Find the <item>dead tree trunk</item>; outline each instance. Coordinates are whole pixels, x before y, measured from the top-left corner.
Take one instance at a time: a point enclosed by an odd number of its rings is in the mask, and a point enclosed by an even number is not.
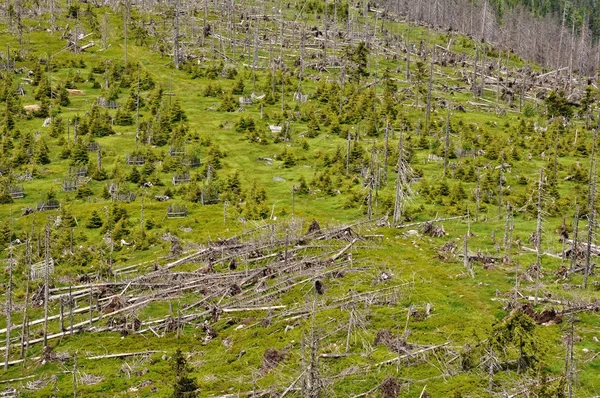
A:
[[[468,230],[466,234],[464,236],[464,255],[463,259],[465,268],[468,272],[472,279],[473,277],[474,279],[474,274],[472,266],[469,258],[468,251],[468,238],[470,234],[470,216],[468,219]]]
[[[432,55],[430,65],[430,69],[428,85],[427,99],[426,110],[426,118],[425,133],[429,134],[430,126],[431,104],[432,91],[433,79],[433,66],[434,58]]]
[[[574,316],[572,313],[570,316],[570,323],[569,334],[567,337],[566,357],[565,364],[565,372],[567,379],[567,393],[569,398],[573,398],[573,384],[575,372],[573,349],[574,347]]]
[[[447,171],[449,154],[450,146],[450,109],[448,108],[446,120],[445,137],[444,159],[443,170],[443,176],[445,179]]]
[[[127,27],[129,16],[129,0],[125,0],[123,4],[124,10],[123,24],[124,44],[124,59],[126,65],[128,61],[127,40]]]
[[[397,225],[401,223],[401,220],[404,202],[410,193],[410,188],[409,183],[412,172],[404,157],[404,150],[403,133],[401,129],[399,135],[397,173],[396,189],[395,202],[393,216],[393,224]]]
[[[173,41],[174,63],[175,69],[179,69],[180,54],[179,53],[179,0],[176,0],[175,3],[174,27],[173,36]],[[232,40],[233,42],[233,37]]]
[[[577,207],[575,213],[573,224],[573,248],[571,252],[572,255],[570,271],[572,271],[576,268],[577,262],[577,253],[579,233],[578,229],[580,228],[578,227],[579,221],[579,207]]]
[[[501,159],[501,163],[499,169],[498,193],[498,202],[497,206],[498,212],[498,220],[502,219],[501,218],[501,214],[503,197],[503,172],[504,156],[502,155]]]
[[[6,314],[6,344],[5,359],[4,370],[8,370],[9,359],[10,355],[10,344],[12,316],[12,285],[13,263],[13,246],[11,241],[9,250],[10,252],[9,258],[8,277],[8,284],[6,294],[6,306],[5,310]],[[12,235],[12,226],[11,227],[11,237]],[[12,225],[12,219],[10,224]]]
[[[481,171],[479,167],[477,170],[477,176],[475,192],[476,205],[475,214],[475,220],[477,223],[478,219],[480,202],[480,191]]]
[[[541,268],[541,258],[542,254],[541,251],[542,229],[542,199],[543,177],[543,168],[540,168],[539,174],[538,189],[537,214],[536,241],[536,253],[535,276],[535,294],[534,305],[538,306],[537,305],[538,301],[539,287],[539,283]]]
[[[588,218],[588,232],[586,254],[586,262],[582,287],[586,290],[590,271],[591,273],[591,250],[592,240],[595,229],[595,204],[596,182],[596,160],[593,158],[592,163],[591,171],[592,177],[590,184],[590,194]]]
[[[48,325],[49,303],[49,279],[50,257],[50,226],[47,222],[45,230],[45,260],[44,269],[45,267],[44,276],[44,314],[43,337],[43,347],[47,349]]]
[[[384,185],[387,186],[388,172],[388,163],[389,141],[389,119],[386,123],[385,133],[384,138],[384,171],[383,169],[384,176],[383,174]]]
[[[75,353],[73,357],[73,372],[72,370],[73,376],[73,397],[76,398],[77,396],[77,365],[78,367],[77,360],[77,353]]]

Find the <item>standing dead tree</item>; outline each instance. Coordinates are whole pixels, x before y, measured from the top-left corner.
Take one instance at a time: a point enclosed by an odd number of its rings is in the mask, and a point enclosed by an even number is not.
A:
[[[412,193],[410,186],[410,182],[413,172],[406,158],[403,135],[403,131],[401,129],[399,133],[398,154],[396,190],[393,217],[393,224],[398,226],[402,221],[402,214],[405,203]]]
[[[45,350],[47,348],[48,334],[48,326],[49,304],[49,283],[50,261],[50,224],[48,220],[45,229],[45,238],[44,242],[45,244],[44,283],[44,315],[43,338],[43,346]]]
[[[466,216],[468,217],[468,228],[467,232],[464,236],[464,259],[463,257],[464,265],[465,269],[467,270],[471,277],[472,278],[474,278],[474,273],[468,251],[468,240],[470,233],[471,235],[470,228],[471,230],[470,223],[470,216]]]
[[[13,305],[12,304],[12,294],[13,272],[14,260],[13,253],[14,249],[12,241],[12,206],[11,208],[10,217],[9,221],[10,227],[10,233],[9,238],[11,241],[9,244],[9,255],[8,278],[8,285],[6,291],[6,306],[5,310],[6,314],[6,347],[4,369],[7,370],[8,368],[10,353],[10,341]]]
[[[595,207],[596,183],[596,173],[597,161],[592,158],[591,173],[591,177],[589,195],[588,229],[586,253],[586,262],[584,272],[584,276],[582,285],[583,289],[587,288],[589,275],[592,267],[591,262],[591,254],[592,240],[595,229],[595,220],[596,216]]]
[[[543,183],[544,169],[540,168],[539,174],[538,189],[537,211],[537,215],[536,240],[535,239],[536,246],[536,252],[535,275],[535,298],[534,305],[537,306],[538,300],[539,288],[539,284],[541,268],[541,260],[542,254],[541,250],[542,230],[542,199]]]

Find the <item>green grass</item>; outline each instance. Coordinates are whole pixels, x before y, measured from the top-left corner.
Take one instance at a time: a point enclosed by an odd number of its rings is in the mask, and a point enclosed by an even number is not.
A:
[[[520,131],[521,121],[547,126],[542,103],[528,101],[537,114],[529,119],[518,113],[518,97],[502,117],[489,108],[468,105],[475,100],[461,75],[472,70],[435,66],[446,78],[435,77],[433,99],[463,106],[467,112],[452,111],[452,146],[503,151],[512,170],[504,172],[504,202],[498,220],[496,194],[481,203],[479,222],[472,222],[468,249],[503,256],[504,205],[507,201],[516,206],[510,264],[498,263],[488,269],[474,263],[475,278],[469,278],[458,256],[443,262],[436,250],[451,240],[461,254],[466,220],[444,222],[447,237],[405,236],[406,229],[362,227],[363,234],[383,234],[383,240],[352,251],[354,262],[360,270],[338,278],[326,278],[327,294],[316,299],[323,307],[351,291],[365,292],[397,284],[402,285],[393,304],[360,305],[356,310],[365,321],[364,329],[352,331],[348,356],[321,360],[320,373],[330,378],[352,369],[354,373],[328,384],[325,396],[351,396],[373,389],[387,376],[397,377],[404,383],[400,397],[418,396],[425,385],[431,396],[487,396],[487,376],[482,368],[462,371],[456,358],[447,366],[454,374],[443,378],[444,361],[462,354],[466,344],[475,345],[488,337],[493,325],[507,316],[506,300],[515,283],[515,261],[519,264],[521,294],[534,295],[534,284],[521,277],[536,260],[535,253],[519,252],[516,240],[531,248],[528,238],[535,229],[535,211],[525,199],[534,190],[540,166],[551,172],[553,162],[539,153],[552,154],[554,144],[551,127],[545,136],[531,129]],[[264,104],[264,120],[258,102],[241,112],[226,113],[215,110],[222,101],[202,94],[205,85],[217,83],[227,92],[236,80],[199,78],[173,68],[171,59],[129,40],[127,57],[180,101],[189,121],[185,148],[205,162],[209,155],[208,140],[226,154],[215,173],[222,182],[238,171],[245,193],[255,183],[266,190],[268,213],[281,222],[292,218],[292,190],[304,177],[315,193],[294,196],[294,217],[304,219],[304,229],[314,219],[327,226],[364,220],[366,212],[365,198],[368,191],[359,172],[345,177],[346,139],[330,133],[328,121],[330,105],[314,98],[297,109],[292,97],[298,83],[296,66],[289,65],[291,83],[285,87],[285,111],[290,122],[290,142],[276,142],[267,126],[282,114],[277,91],[275,105]],[[136,335],[86,332],[51,342],[54,351],[78,355],[78,372],[102,377],[98,384],[78,386],[80,396],[170,396],[173,377],[168,360],[177,347],[185,352],[204,397],[276,388],[283,392],[302,372],[302,338],[314,325],[310,317],[287,322],[276,319],[268,326],[262,325],[264,310],[224,316],[212,326],[219,335],[204,346],[202,325],[187,326],[180,339],[172,332],[158,339],[152,332]],[[23,240],[34,224],[34,245],[48,218],[71,213],[78,221],[73,230],[75,252],[90,251],[90,263],[84,266],[57,248],[66,248],[70,230],[62,225],[53,232],[53,254],[58,260],[53,285],[77,284],[75,277],[106,271],[109,248],[103,241],[106,230],[85,228],[93,210],[105,220],[112,204],[100,196],[107,181],[89,181],[94,196],[89,202],[62,191],[61,185],[70,167],[70,159],[59,159],[66,136],[52,139],[41,118],[17,118],[16,130],[44,137],[50,150],[51,164],[30,166],[37,172],[33,181],[23,183],[27,196],[10,205],[0,205],[0,222],[11,221],[15,236]],[[132,246],[116,247],[113,269],[146,262],[123,279],[151,271],[154,261],[165,265],[170,245],[161,237],[168,232],[191,245],[238,235],[271,221],[243,219],[244,203],[228,205],[225,221],[223,204],[202,206],[188,201],[189,185],[171,186],[172,172],[157,164],[157,177],[164,185],[145,190],[144,219],[153,221],[154,229],[146,231],[150,244],[144,251]],[[414,152],[412,166],[421,171],[429,187],[438,187],[444,179],[451,190],[460,182],[450,174],[442,178],[442,162],[426,162],[430,153],[443,153],[446,108],[434,106],[427,148],[418,147],[425,120],[425,95],[419,95],[420,107],[415,107],[414,84],[405,80],[405,60],[372,53],[368,63],[371,74],[359,84],[359,95],[369,91],[363,86],[388,68],[399,87],[394,106],[399,116],[391,122],[396,133],[391,137],[387,184],[378,192],[378,218],[390,213],[396,179],[395,160],[401,118],[412,123],[403,136]],[[38,27],[38,20],[23,19],[30,31],[25,58],[16,64],[26,71],[48,57],[60,66],[50,74],[53,86],[77,71],[86,79],[93,65],[105,59],[122,65],[124,58],[121,15],[104,8],[94,10],[99,17],[108,11],[110,28],[109,49],[100,51],[99,44],[79,56],[62,50],[61,32],[50,33]],[[588,186],[565,179],[578,161],[587,172],[590,160],[571,148],[576,128],[579,139],[591,144],[592,133],[584,129],[582,120],[575,119],[561,138],[557,177],[559,199],[545,195],[543,250],[557,254],[561,249],[556,232],[565,216],[570,229],[574,211],[573,199],[584,205]],[[598,359],[586,362],[599,348],[593,339],[600,325],[595,314],[580,313],[576,322],[577,396],[593,396],[599,391]],[[58,378],[39,391],[26,391],[23,382],[11,383],[25,396],[72,396],[72,359],[44,364],[32,360],[3,372],[2,380],[33,375],[37,379]],[[460,181],[467,197],[453,204],[448,197],[422,194],[423,182],[413,184],[416,194],[406,208],[407,223],[475,212],[474,196],[475,182]],[[562,261],[545,255],[542,259],[542,292],[560,300],[593,300],[598,294],[595,275],[587,292],[579,289],[581,274],[562,281],[555,274]],[[438,354],[385,366],[375,365],[398,355],[385,347],[373,345],[376,333],[384,328],[399,336],[410,330],[409,344],[424,345],[449,342],[449,346]],[[350,310],[340,307],[318,311],[313,322],[322,337],[320,353],[344,353]],[[110,176],[116,167],[126,177],[133,168],[124,164],[126,155],[135,150],[135,126],[114,126],[115,135],[94,139],[101,145],[103,166]],[[543,346],[544,371],[558,377],[564,369],[565,324],[535,327]],[[52,107],[53,114],[66,120],[85,115],[102,92],[87,82],[76,84],[85,94],[71,97],[71,104],[66,108]],[[449,159],[452,164],[482,167],[482,185],[490,174],[492,190],[497,185],[499,158],[485,155],[472,159]],[[139,193],[136,202],[125,204],[131,233],[123,239],[134,242],[141,220],[141,187],[124,181],[120,187]],[[374,145],[381,161],[384,136],[364,136],[365,121],[348,120],[341,127],[363,131],[364,165],[368,166]],[[265,143],[251,143],[233,127],[241,117],[251,116],[269,141]],[[309,284],[293,288],[275,302],[291,308],[314,301]],[[185,219],[166,219],[167,204],[153,199],[170,189],[175,203],[186,203],[191,214]],[[22,246],[17,249],[14,300],[21,305],[25,297],[25,259]],[[449,36],[411,25],[411,41],[448,46]],[[307,69],[302,91],[313,95],[322,79],[337,80],[341,74],[337,69],[327,73]],[[33,207],[53,191],[65,211],[21,215],[24,207]],[[169,304],[163,299],[139,309],[134,315],[144,320],[161,319],[169,314]],[[287,358],[267,374],[261,371],[262,356],[268,347],[285,351]],[[320,133],[308,140],[308,150],[301,145],[308,123],[301,118],[312,108],[319,114]],[[146,360],[126,359],[88,360],[89,355],[158,350]],[[516,390],[523,378],[510,371],[496,374],[497,389]],[[252,92],[252,71],[238,49],[235,67],[246,83],[244,96]],[[454,35],[450,50],[472,56],[475,52],[472,40]],[[314,178],[327,170],[336,193],[329,196],[315,187]],[[0,33],[3,45],[20,48],[16,36],[3,24]],[[432,314],[425,320],[405,316],[410,308],[421,310],[430,303]],[[288,168],[277,157],[285,150],[294,154],[298,164]],[[22,105],[38,103],[33,97],[35,88],[25,85],[26,95],[20,98]],[[408,31],[405,25],[385,21],[385,28],[400,35]],[[166,163],[168,146],[148,149]],[[210,59],[213,37],[198,51]],[[183,294],[182,305],[199,301],[198,294]],[[30,320],[43,317],[43,308],[29,308]],[[377,84],[377,110],[382,110],[383,87]],[[331,166],[326,163],[338,149],[344,158]],[[525,62],[512,55],[508,66],[515,70]],[[259,87],[269,76],[263,68],[256,73]],[[118,102],[124,106],[131,90],[122,88]],[[23,312],[14,310],[12,323],[21,323]],[[483,99],[496,102],[496,92],[486,91]],[[393,276],[386,283],[378,280],[382,270]],[[185,264],[174,270],[193,271],[197,265]],[[28,351],[32,358],[41,354],[37,344]],[[86,68],[73,68],[69,62],[83,60]],[[148,109],[141,108],[141,120],[151,120]],[[320,24],[314,15],[306,15],[305,23]],[[15,84],[27,76],[25,72],[12,76]],[[220,61],[207,59],[200,63],[204,68]],[[415,75],[417,58],[413,53],[411,74]],[[270,53],[263,49],[260,53],[262,65]],[[79,314],[74,322],[86,321],[88,314]],[[60,16],[57,27],[72,22]],[[192,176],[202,182],[199,170],[191,170]],[[386,120],[383,114],[377,117],[380,129]],[[58,333],[58,322],[51,322],[50,330]],[[460,88],[452,94],[441,85]],[[521,160],[509,157],[515,147]],[[520,185],[519,176],[525,176],[529,185]],[[219,23],[219,15],[211,13],[210,20]],[[57,314],[59,305],[52,304],[50,313]],[[286,49],[286,57],[295,56],[294,49]],[[0,276],[0,283],[7,284],[6,272]],[[276,32],[276,21],[265,24]],[[275,159],[270,165],[259,157]],[[144,17],[134,10],[134,19]],[[285,17],[296,17],[290,9]],[[219,264],[215,272],[226,271]],[[34,282],[32,292],[42,284]],[[39,338],[40,327],[32,331]],[[90,154],[92,168],[95,154]]]

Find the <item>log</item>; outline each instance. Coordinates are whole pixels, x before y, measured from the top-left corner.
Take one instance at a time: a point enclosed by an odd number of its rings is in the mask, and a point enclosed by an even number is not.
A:
[[[427,347],[417,351],[410,353],[402,355],[400,355],[394,358],[384,361],[377,363],[376,366],[387,365],[400,360],[408,358],[412,356],[433,350],[446,346],[450,344],[451,343],[447,342],[442,344],[434,346]]]
[[[121,358],[139,355],[145,355],[157,353],[163,353],[166,351],[154,350],[150,350],[148,351],[136,352],[124,353],[114,354],[110,354],[95,356],[88,357],[85,359],[92,360],[102,359],[117,358]]]
[[[36,375],[29,375],[31,376],[27,376],[16,378],[4,380],[0,380],[0,384],[5,384],[23,380],[30,379],[36,377]]]
[[[398,225],[396,228],[406,228],[410,227],[417,226],[427,223],[431,223],[447,221],[459,219],[463,219],[469,217],[466,215],[462,216],[456,216],[452,217],[442,218],[441,219],[436,217],[435,219],[426,221],[407,224]]]
[[[540,255],[544,256],[548,256],[553,258],[562,259],[563,257],[559,255],[547,252],[540,253]],[[529,252],[536,253],[536,249],[527,247],[525,246],[521,246],[521,249],[524,251]]]
[[[279,309],[284,309],[288,307],[285,305],[276,305],[274,306],[255,307],[235,308],[224,308],[221,310],[225,313],[235,312],[252,311],[267,311]]]
[[[592,244],[590,246],[590,250],[592,254],[599,255],[600,255],[600,246],[599,246]],[[578,246],[582,247],[587,248],[587,243],[583,242],[578,242]],[[575,244],[574,243],[574,241],[570,239],[566,239],[565,242],[571,245]]]
[[[356,243],[357,239],[355,237],[349,244],[336,254],[330,258],[331,263],[332,262],[338,259]]]
[[[73,330],[80,329],[93,323],[105,317],[112,316],[138,307],[156,300],[155,298],[151,298],[146,300],[127,307],[122,308],[113,312],[106,314],[90,319],[84,321],[71,326]],[[71,329],[66,331],[46,336],[48,340],[59,338],[69,335],[71,333]],[[29,340],[29,344],[39,343],[44,341],[44,337],[35,339]],[[6,347],[0,347],[0,352],[6,351]],[[54,316],[55,320],[58,316]],[[40,321],[43,322],[43,320]]]

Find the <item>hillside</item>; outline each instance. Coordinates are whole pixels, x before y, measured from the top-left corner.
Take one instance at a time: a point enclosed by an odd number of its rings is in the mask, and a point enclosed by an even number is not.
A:
[[[593,397],[600,391],[598,346],[597,209],[597,81],[578,73],[583,57],[558,71],[519,57],[520,52],[466,36],[404,10],[359,2],[306,0],[286,3],[260,0],[245,2],[208,2],[6,3],[0,28],[2,79],[0,85],[0,230],[2,301],[6,318],[0,319],[5,368],[0,380],[7,396],[186,396],[262,396],[473,397],[478,396]]]

